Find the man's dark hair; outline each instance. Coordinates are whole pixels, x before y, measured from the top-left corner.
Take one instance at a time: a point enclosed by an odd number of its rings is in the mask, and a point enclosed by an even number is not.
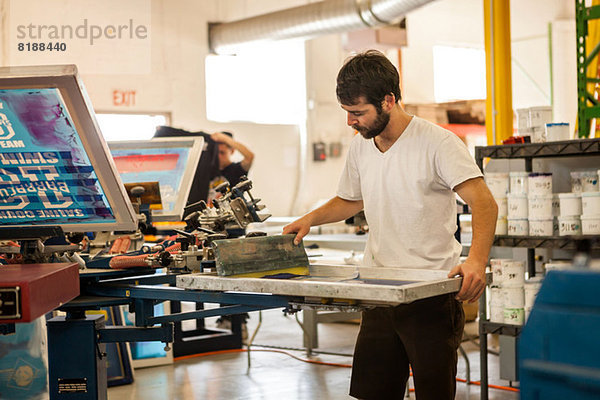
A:
[[[378,111],[381,111],[381,104],[387,94],[394,94],[396,102],[400,101],[401,95],[399,84],[399,75],[394,65],[389,61],[385,55],[376,50],[368,50],[368,51],[358,54],[348,59],[338,73],[336,92],[338,100],[341,104],[348,105],[354,105],[358,103],[360,97],[364,96],[367,102],[374,105]]]

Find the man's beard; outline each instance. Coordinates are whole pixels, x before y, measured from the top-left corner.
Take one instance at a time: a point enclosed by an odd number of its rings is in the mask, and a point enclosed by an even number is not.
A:
[[[379,135],[387,126],[389,122],[390,118],[390,114],[377,110],[377,117],[370,128],[357,126],[352,127],[359,132],[365,139],[370,139],[375,137]]]

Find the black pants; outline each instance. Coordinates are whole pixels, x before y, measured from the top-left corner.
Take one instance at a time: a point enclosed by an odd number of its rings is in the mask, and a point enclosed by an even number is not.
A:
[[[456,390],[457,350],[461,341],[464,325],[464,314],[461,303],[454,299],[455,294],[448,294],[393,307],[380,307],[364,312],[354,354],[350,393],[354,397],[367,400],[376,399],[402,399],[405,393],[405,387],[409,374],[409,365],[412,369],[417,400],[454,400]]]

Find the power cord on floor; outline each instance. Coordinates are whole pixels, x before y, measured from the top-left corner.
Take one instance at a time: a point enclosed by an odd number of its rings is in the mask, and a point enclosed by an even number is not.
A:
[[[332,363],[302,358],[283,350],[267,349],[253,349],[252,352],[268,352],[284,354],[296,360],[312,364],[346,368],[350,368],[353,366],[349,364]],[[174,358],[174,361],[179,361],[189,359],[209,356],[222,354],[237,353],[249,352],[249,349],[232,349],[230,350],[223,350],[198,354],[178,357]],[[488,384],[489,388],[514,392],[519,392],[521,391],[517,388],[498,385]],[[481,386],[481,381],[467,381],[466,379],[456,378],[456,381],[459,382]],[[410,392],[414,392],[414,388],[410,388]],[[412,377],[412,372],[410,374]]]

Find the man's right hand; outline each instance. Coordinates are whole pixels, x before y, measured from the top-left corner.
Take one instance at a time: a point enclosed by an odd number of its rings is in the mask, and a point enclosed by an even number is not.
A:
[[[287,234],[296,233],[296,237],[294,239],[294,244],[298,246],[303,237],[307,235],[310,229],[311,224],[307,216],[305,216],[287,225],[283,229],[283,234]]]

